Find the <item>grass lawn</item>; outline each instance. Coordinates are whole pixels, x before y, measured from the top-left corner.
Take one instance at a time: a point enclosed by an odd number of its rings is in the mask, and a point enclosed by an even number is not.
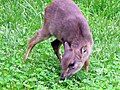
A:
[[[32,37],[37,30],[42,27],[43,21],[44,10],[47,5],[52,1],[50,0],[0,0],[0,90],[27,90],[31,89],[38,90],[120,90],[120,0],[75,0],[75,1],[82,11],[86,17],[93,33],[94,43],[93,53],[92,54],[90,64],[90,69],[88,73],[83,69],[76,74],[71,78],[64,81],[60,81],[60,75],[61,69],[60,64],[57,58],[53,52],[50,42],[54,40],[54,37],[51,38],[37,45],[33,50],[28,60],[24,65],[22,62],[23,56],[25,52],[27,45],[28,40]]]

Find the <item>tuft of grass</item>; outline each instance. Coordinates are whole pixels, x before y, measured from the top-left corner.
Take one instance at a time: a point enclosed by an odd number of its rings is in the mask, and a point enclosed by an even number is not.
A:
[[[41,26],[42,28],[43,21],[44,9],[52,0],[34,0],[36,1],[30,0],[0,0],[0,89],[3,90],[29,89],[46,90],[102,90],[120,90],[120,34],[120,1],[118,0],[75,0],[76,4],[79,6],[86,17],[90,25],[91,29],[93,33],[94,41],[94,47],[90,63],[90,69],[88,73],[82,70],[69,79],[64,81],[59,80],[60,73],[61,67],[60,69],[60,64],[53,52],[52,48],[50,45],[50,43],[54,38],[49,39],[41,43],[34,48],[30,56],[28,61],[24,64],[22,62],[23,56],[26,49],[27,43],[28,41]]]

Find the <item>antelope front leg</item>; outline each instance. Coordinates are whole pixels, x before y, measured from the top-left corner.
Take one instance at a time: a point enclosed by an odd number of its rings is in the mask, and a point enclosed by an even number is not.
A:
[[[26,61],[27,57],[28,59],[29,54],[34,46],[39,42],[40,42],[50,37],[50,35],[49,31],[42,29],[40,30],[39,30],[33,38],[31,38],[28,44],[28,47],[26,52],[24,56],[24,61]]]
[[[86,62],[85,60],[84,67],[87,73],[89,69],[89,60],[87,60]]]
[[[61,54],[59,50],[62,43],[63,42],[61,42],[57,39],[52,42],[51,43],[51,44],[56,55],[61,62],[62,55],[61,57]]]

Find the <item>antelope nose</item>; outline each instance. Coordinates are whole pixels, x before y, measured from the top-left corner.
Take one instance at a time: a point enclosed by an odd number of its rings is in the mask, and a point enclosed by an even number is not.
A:
[[[61,80],[65,80],[65,77],[63,73],[62,72],[60,79]]]

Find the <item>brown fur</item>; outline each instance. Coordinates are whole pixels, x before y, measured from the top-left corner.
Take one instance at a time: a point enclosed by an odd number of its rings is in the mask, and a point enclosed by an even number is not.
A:
[[[53,35],[54,36],[56,37],[56,40],[51,43],[52,46],[54,51],[58,58],[61,62],[62,69],[62,73],[61,78],[64,79],[72,75],[81,69],[84,64],[86,70],[88,71],[89,59],[92,48],[93,43],[92,34],[90,31],[90,29],[87,21],[82,13],[76,5],[72,0],[53,0],[53,1],[45,10],[45,17],[43,28],[37,32],[37,33],[29,42],[27,51],[25,55],[25,60],[27,59],[30,52],[35,45],[43,40],[48,38]],[[65,45],[64,46],[65,51],[63,57],[61,57],[59,50],[61,44]]]

